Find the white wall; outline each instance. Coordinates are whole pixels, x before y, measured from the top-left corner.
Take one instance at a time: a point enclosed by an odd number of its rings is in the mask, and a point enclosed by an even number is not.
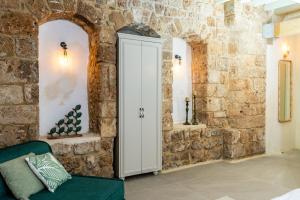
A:
[[[300,51],[300,36],[295,36],[291,37],[282,38],[275,40],[272,45],[268,45],[267,50],[267,73],[266,104],[266,141],[267,153],[272,154],[276,154],[288,151],[294,148],[300,148],[300,79],[300,58],[298,55]],[[285,123],[279,123],[278,120],[278,61],[283,58],[282,51],[282,46],[285,42],[290,48],[290,55],[288,59],[292,60],[293,66],[293,75],[292,80],[293,84],[292,86],[293,90],[292,95],[293,99],[292,100],[293,104],[292,109],[292,121]]]
[[[185,122],[185,118],[186,114],[185,109],[186,108],[185,103],[185,98],[188,97],[192,100],[192,79],[191,64],[192,60],[191,53],[191,47],[183,40],[179,38],[173,38],[173,58],[174,62],[173,67],[173,119],[174,123],[180,123]],[[174,58],[176,54],[182,56],[182,64],[177,66]],[[192,116],[192,103],[190,103],[189,120],[191,120]]]
[[[89,128],[88,102],[87,89],[87,71],[89,52],[89,43],[87,33],[75,24],[64,20],[56,20],[44,24],[39,27],[39,107],[40,111],[39,115],[40,119],[40,135],[46,135],[58,120],[63,118],[70,110],[78,104],[82,105],[81,111],[83,115],[81,116],[82,124],[82,132],[88,132]],[[64,66],[60,62],[63,52],[59,42],[67,42],[68,48],[68,65]]]

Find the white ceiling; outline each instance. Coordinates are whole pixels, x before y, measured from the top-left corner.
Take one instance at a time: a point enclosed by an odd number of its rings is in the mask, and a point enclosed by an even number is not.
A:
[[[283,14],[294,11],[300,9],[300,0],[240,0],[243,2],[251,2],[256,6],[264,6],[264,7],[266,11],[273,11],[277,14]],[[223,3],[230,0],[214,0],[218,3]]]

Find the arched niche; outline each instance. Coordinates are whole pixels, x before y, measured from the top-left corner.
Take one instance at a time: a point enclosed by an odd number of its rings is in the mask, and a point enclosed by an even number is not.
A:
[[[64,18],[50,18],[41,22],[39,28],[39,43],[38,47],[39,55],[39,131],[40,135],[45,135],[55,124],[58,120],[63,118],[66,113],[67,113],[78,104],[82,106],[81,111],[84,115],[81,117],[82,123],[82,133],[92,132],[99,133],[99,114],[95,113],[98,109],[99,103],[99,88],[100,70],[97,62],[98,40],[96,32],[91,25],[84,20],[72,17],[70,18],[62,17]],[[67,45],[67,64],[64,63],[63,49],[60,44],[64,41]]]

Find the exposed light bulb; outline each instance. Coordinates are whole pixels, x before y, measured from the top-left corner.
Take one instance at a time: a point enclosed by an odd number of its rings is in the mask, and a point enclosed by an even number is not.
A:
[[[60,62],[61,66],[65,67],[69,65],[69,61],[67,49],[68,49],[67,46],[68,45],[64,42],[61,42],[60,45],[62,47],[63,51],[63,55],[60,56]]]
[[[283,54],[283,56],[285,59],[289,56],[290,50],[289,46],[287,44],[283,44],[282,48]]]

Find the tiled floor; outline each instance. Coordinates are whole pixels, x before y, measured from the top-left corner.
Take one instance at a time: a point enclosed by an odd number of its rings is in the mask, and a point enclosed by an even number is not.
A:
[[[295,188],[300,188],[300,151],[295,151],[279,156],[263,157],[233,164],[224,162],[200,166],[184,170],[156,176],[148,175],[126,178],[126,200],[215,200],[219,198],[241,200],[269,200],[274,197],[281,195]]]

